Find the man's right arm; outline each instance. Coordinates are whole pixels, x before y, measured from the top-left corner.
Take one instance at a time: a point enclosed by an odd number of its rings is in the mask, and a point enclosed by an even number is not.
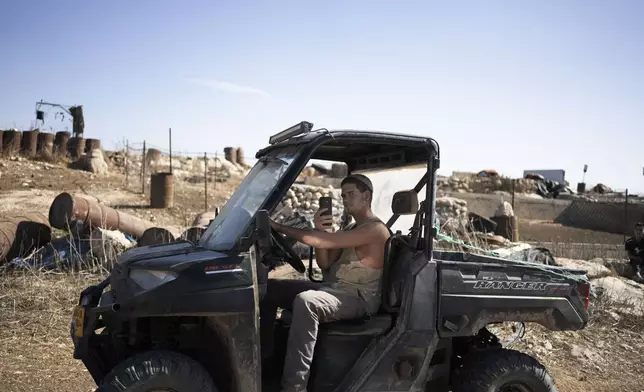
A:
[[[341,253],[341,249],[337,249],[319,248],[315,248],[315,259],[318,266],[323,270],[327,269],[335,262],[339,259]],[[326,211],[326,209],[321,209],[316,212],[314,219],[315,230],[326,231],[325,224],[333,224],[333,219],[331,216],[327,215],[322,216],[322,213]]]

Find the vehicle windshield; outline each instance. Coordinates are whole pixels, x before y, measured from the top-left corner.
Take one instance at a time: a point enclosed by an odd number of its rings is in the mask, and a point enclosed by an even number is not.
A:
[[[271,156],[262,157],[250,171],[237,189],[225,204],[221,212],[213,221],[200,239],[200,246],[209,249],[223,251],[231,249],[237,240],[276,186],[281,180],[297,156],[292,152],[282,152]]]

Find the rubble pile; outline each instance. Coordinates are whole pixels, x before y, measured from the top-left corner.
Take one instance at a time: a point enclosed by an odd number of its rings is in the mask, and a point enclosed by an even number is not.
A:
[[[172,169],[173,177],[179,181],[184,181],[192,183],[203,183],[207,167],[208,181],[224,182],[233,176],[244,176],[248,171],[248,166],[237,163],[233,163],[221,157],[209,157],[205,161],[203,157],[179,156],[172,156]],[[135,175],[141,173],[144,161],[142,155],[131,153],[126,157],[125,152],[121,151],[105,153],[107,160],[111,166],[118,169],[123,172],[127,169],[130,174]],[[150,174],[169,171],[170,165],[170,159],[168,155],[148,154],[145,159],[146,173]]]
[[[487,177],[476,176],[462,177],[453,177],[439,177],[437,180],[438,189],[444,192],[469,193],[493,193],[499,191],[512,192],[513,179],[499,176]],[[537,180],[523,178],[514,180],[514,189],[515,193],[520,193],[533,194],[537,192]]]
[[[468,214],[467,202],[464,200],[452,197],[438,197],[436,200],[436,214],[440,222],[440,230],[450,232],[458,232],[462,230],[466,227]]]
[[[319,208],[318,198],[325,196],[333,198],[333,216],[337,231],[343,212],[343,206],[339,189],[335,189],[331,186],[327,187],[319,187],[301,184],[295,184],[288,190],[286,195],[278,205],[275,210],[276,219],[281,220],[296,214],[303,216],[311,221]]]

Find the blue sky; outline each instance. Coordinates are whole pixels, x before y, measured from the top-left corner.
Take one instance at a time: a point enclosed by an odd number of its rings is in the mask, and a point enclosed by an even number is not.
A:
[[[266,144],[270,135],[304,119],[319,127],[371,129],[431,135],[442,145],[442,172],[493,168],[507,175],[520,176],[524,169],[565,169],[572,186],[580,180],[584,163],[590,166],[585,182],[644,192],[644,71],[644,2],[638,1],[385,1],[306,2],[286,1],[95,1],[5,1],[0,17],[0,128],[31,126],[37,100],[84,105],[86,137],[100,138],[108,148],[125,139],[167,147],[167,127],[173,128],[173,150],[218,152],[228,145],[241,145],[249,156]],[[54,118],[51,110],[45,129],[61,130],[67,124]]]

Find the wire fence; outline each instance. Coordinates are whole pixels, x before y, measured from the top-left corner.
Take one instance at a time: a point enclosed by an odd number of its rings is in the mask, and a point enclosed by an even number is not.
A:
[[[206,206],[208,207],[209,192],[218,190],[224,182],[228,181],[233,175],[244,175],[249,168],[256,162],[256,158],[248,158],[242,155],[241,149],[228,147],[222,151],[205,151],[201,152],[167,149],[144,141],[140,142],[133,142],[126,140],[117,147],[117,156],[112,158],[116,160],[116,165],[122,168],[125,176],[125,189],[148,195],[150,190],[151,176],[158,173],[172,173],[173,181],[186,184],[195,185],[203,184],[203,194]]]

